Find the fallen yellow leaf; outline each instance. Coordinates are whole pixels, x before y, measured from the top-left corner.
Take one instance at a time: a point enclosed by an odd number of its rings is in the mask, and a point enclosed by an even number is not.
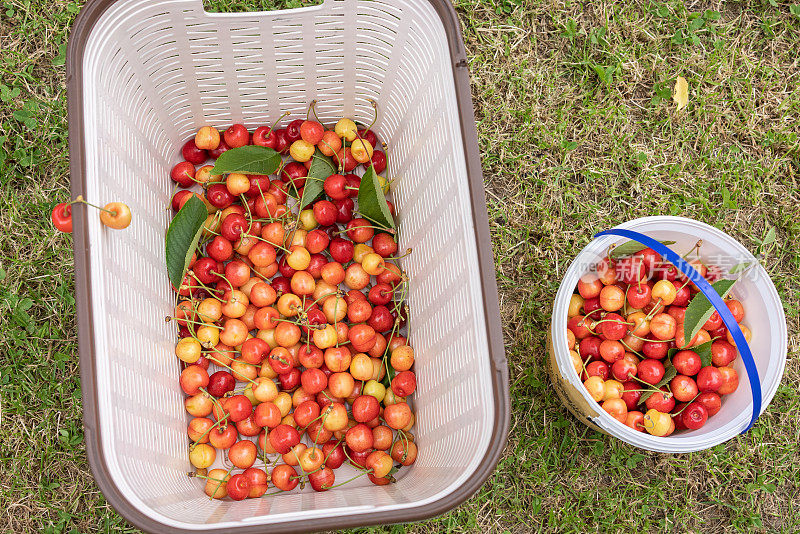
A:
[[[679,76],[676,81],[673,92],[673,100],[676,102],[677,106],[676,110],[679,111],[685,107],[688,103],[688,83],[685,78]]]

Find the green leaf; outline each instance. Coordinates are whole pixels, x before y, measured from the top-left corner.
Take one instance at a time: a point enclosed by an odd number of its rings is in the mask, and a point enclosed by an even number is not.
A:
[[[358,193],[359,212],[366,218],[378,225],[387,229],[396,227],[390,211],[377,174],[374,170],[374,166],[370,166],[362,178]]]
[[[280,154],[271,148],[254,145],[247,145],[224,151],[216,161],[215,165],[211,172],[212,175],[219,175],[233,173],[268,175],[274,173],[279,167],[281,162],[281,158]]]
[[[318,198],[322,194],[325,179],[336,172],[336,168],[329,157],[324,156],[319,150],[316,150],[306,179],[302,197],[300,201],[299,209],[301,210]]]
[[[629,256],[648,248],[647,246],[635,241],[629,241],[627,242],[615,247],[610,251],[609,256],[610,259],[618,259]],[[675,241],[661,241],[662,244],[667,245],[675,244]]]
[[[209,214],[205,205],[197,196],[192,195],[172,220],[167,231],[165,242],[165,252],[168,275],[173,287],[179,288],[191,258],[202,234],[203,226]]]
[[[712,364],[712,354],[711,350],[712,340],[699,345],[691,348],[691,350],[700,356],[702,368],[708,366]]]
[[[762,241],[761,245],[766,245],[774,243],[777,239],[776,236],[776,232],[774,227],[770,227],[766,235]]]
[[[736,265],[729,270],[729,274],[733,275],[743,271],[750,267],[752,264],[752,262],[745,262]]]
[[[677,374],[677,370],[672,364],[669,358],[665,363],[665,373],[661,381],[658,382],[654,387],[655,389],[659,389],[667,385]],[[639,404],[643,403],[656,391],[648,391],[643,393],[639,400]]]
[[[706,296],[701,293],[697,293],[692,299],[686,310],[684,318],[684,330],[685,342],[689,343],[699,331],[715,310],[713,306]],[[712,285],[715,291],[723,298],[730,292],[736,280],[719,280]]]

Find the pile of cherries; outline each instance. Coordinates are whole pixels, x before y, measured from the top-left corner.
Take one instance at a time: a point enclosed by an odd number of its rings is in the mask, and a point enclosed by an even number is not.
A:
[[[378,485],[390,484],[397,468],[414,464],[418,452],[411,431],[415,420],[408,397],[415,392],[414,351],[402,333],[406,321],[408,278],[393,260],[398,250],[395,236],[357,215],[358,175],[351,173],[359,164],[370,165],[379,173],[386,168],[385,154],[372,148],[378,141],[373,131],[358,130],[353,120],[341,119],[331,131],[315,120],[294,120],[284,129],[258,128],[252,134],[239,123],[222,132],[206,125],[181,148],[185,160],[172,169],[171,178],[184,189],[173,194],[172,207],[178,211],[193,193],[205,201],[209,211],[200,245],[177,292],[174,320],[180,328],[175,353],[182,363],[180,386],[186,394],[185,408],[192,417],[188,425],[189,457],[210,498],[252,499],[265,495],[270,484],[280,492],[308,484],[318,492],[337,486],[335,470],[346,462]],[[290,154],[275,177],[243,174],[213,175],[207,161],[219,157],[222,152],[252,143]],[[339,170],[324,179],[324,196],[300,212],[295,209],[316,149],[330,157]],[[222,454],[229,469],[209,469]]]
[[[731,365],[738,355],[736,345],[716,310],[692,340],[684,340],[684,318],[687,307],[699,290],[684,275],[652,249],[646,248],[637,253],[617,260],[606,257],[579,281],[568,308],[567,341],[574,367],[591,396],[603,409],[620,422],[640,432],[646,431],[655,436],[668,436],[677,429],[699,429],[721,409],[721,397],[735,391],[738,386],[738,375]],[[694,260],[690,264],[711,283],[720,278],[722,269]],[[744,319],[745,311],[740,301],[728,297],[726,304],[739,324]],[[700,355],[693,349],[710,341],[711,364],[703,367]],[[676,370],[674,378],[663,384],[666,371],[665,360]],[[749,343],[751,334],[747,326],[739,325]],[[647,410],[644,414],[640,408],[643,403]]]

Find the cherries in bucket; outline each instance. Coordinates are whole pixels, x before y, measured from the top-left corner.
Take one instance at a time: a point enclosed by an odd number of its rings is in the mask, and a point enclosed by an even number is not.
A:
[[[731,365],[738,355],[736,344],[719,314],[695,284],[656,251],[633,240],[609,250],[607,255],[579,280],[568,306],[567,341],[574,368],[592,398],[614,418],[639,432],[647,432],[655,436],[668,436],[677,430],[697,430],[720,410],[724,396],[734,392],[739,384],[739,377]],[[736,280],[721,279],[722,269],[696,259],[689,262],[713,287],[722,297],[727,297]],[[751,332],[743,323],[746,309],[736,299],[726,298],[725,302],[749,343]],[[698,251],[700,242],[691,253]]]

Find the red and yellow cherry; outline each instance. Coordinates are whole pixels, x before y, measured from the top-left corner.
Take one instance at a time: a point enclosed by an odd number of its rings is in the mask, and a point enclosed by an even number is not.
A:
[[[323,155],[330,157],[337,153],[342,148],[342,139],[333,131],[328,130],[323,132],[321,139],[317,144],[317,147]]]
[[[653,385],[657,384],[663,377],[665,373],[664,365],[659,360],[653,359],[646,359],[640,363],[637,368],[637,377],[646,383]]]
[[[228,458],[235,467],[242,469],[246,469],[252,467],[257,457],[257,449],[254,442],[244,439],[233,444],[228,451]]]
[[[273,485],[280,490],[285,491],[290,491],[296,487],[299,483],[299,478],[296,471],[292,466],[285,464],[280,464],[274,468],[271,474],[271,480]]]
[[[308,478],[310,484],[315,491],[320,492],[326,491],[335,485],[335,475],[333,470],[328,467],[324,467],[316,471],[309,473]]]
[[[659,437],[665,436],[670,433],[670,427],[674,427],[671,418],[667,413],[654,409],[648,409],[643,418],[644,429],[652,435]]]
[[[578,282],[577,287],[580,296],[585,299],[598,298],[604,286],[595,273],[590,273],[581,277]]]
[[[717,392],[723,384],[723,377],[721,371],[717,368],[713,366],[706,366],[699,371],[696,378],[697,386],[700,392]]]
[[[644,415],[639,411],[628,411],[625,421],[625,425],[639,432],[645,432],[644,421]]]
[[[725,395],[733,393],[738,387],[739,381],[738,374],[732,367],[720,367],[718,369],[722,376],[722,385],[715,391],[720,395]]]
[[[204,489],[205,494],[214,499],[223,499],[228,495],[227,486],[230,476],[224,469],[213,469],[207,473]]]
[[[203,126],[196,133],[194,140],[196,147],[202,150],[211,150],[216,149],[219,145],[221,137],[219,131],[215,128],[211,126]]]
[[[655,409],[661,412],[668,413],[675,407],[676,402],[671,393],[667,392],[662,389],[661,391],[655,392],[646,399],[645,404],[648,409]]]
[[[250,135],[246,127],[241,124],[234,124],[227,129],[223,134],[223,138],[226,145],[230,148],[237,148],[249,144],[250,140]]]
[[[628,411],[626,403],[620,398],[614,398],[612,399],[608,399],[603,402],[601,406],[604,411],[619,421],[624,424],[626,420]]]
[[[266,493],[269,484],[267,474],[263,469],[251,467],[247,469],[241,474],[249,483],[250,487],[250,491],[248,495],[249,498],[257,498],[262,496]]]
[[[357,139],[351,143],[350,149],[353,159],[359,163],[366,163],[370,161],[374,153],[373,145],[368,141],[364,139]]]
[[[679,374],[670,381],[670,389],[675,399],[680,402],[690,402],[697,396],[699,392],[697,383],[690,377]]]
[[[209,434],[209,443],[215,448],[221,450],[229,449],[231,447],[236,443],[238,436],[236,428],[232,425],[221,425],[211,430]]]
[[[130,225],[132,218],[131,210],[127,205],[121,202],[113,202],[106,204],[99,214],[101,222],[106,226],[113,229],[124,229]]]

